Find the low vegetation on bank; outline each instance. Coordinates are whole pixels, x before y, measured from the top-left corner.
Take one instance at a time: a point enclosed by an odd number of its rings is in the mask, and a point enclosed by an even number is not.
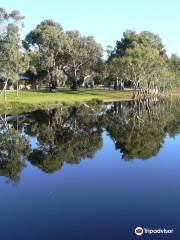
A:
[[[102,90],[83,90],[73,91],[62,89],[56,92],[42,91],[27,91],[20,91],[19,94],[19,98],[18,100],[15,92],[8,92],[7,95],[7,100],[5,104],[2,96],[0,99],[0,110],[2,113],[5,109],[7,113],[8,112],[11,112],[16,110],[23,111],[29,111],[33,109],[40,108],[44,108],[48,107],[62,104],[63,105],[68,105],[78,103],[93,101],[98,103],[98,102],[122,100],[128,100],[132,98],[132,92],[128,91]]]

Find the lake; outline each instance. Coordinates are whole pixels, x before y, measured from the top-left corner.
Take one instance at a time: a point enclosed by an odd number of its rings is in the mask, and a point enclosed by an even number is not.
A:
[[[2,240],[11,239],[64,239],[84,240],[95,239],[101,240],[162,239],[177,239],[180,234],[180,105],[180,99],[163,100],[159,101],[155,100],[120,102],[102,104],[84,104],[77,106],[59,108],[47,110],[38,110],[34,112],[20,114],[16,116],[2,115],[0,122],[0,188],[1,192],[0,217],[0,236]],[[151,229],[174,229],[174,234],[144,234],[140,237],[135,235],[134,231],[136,227]]]

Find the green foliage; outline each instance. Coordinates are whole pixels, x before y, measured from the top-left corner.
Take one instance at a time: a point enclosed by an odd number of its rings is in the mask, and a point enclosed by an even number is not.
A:
[[[169,71],[171,74],[173,79],[172,84],[173,89],[178,89],[179,91],[180,85],[180,56],[179,58],[176,54],[172,54],[170,58],[169,59],[168,63],[169,67]]]
[[[79,32],[75,31],[71,31],[64,33],[60,25],[50,20],[46,20],[37,26],[35,30],[31,31],[26,37],[24,42],[24,46],[30,51],[31,61],[31,65],[29,70],[31,74],[37,77],[39,76],[43,76],[43,72],[49,81],[59,78],[57,77],[62,72],[68,77],[71,87],[77,89],[77,80],[81,78],[83,81],[86,76],[91,74],[95,68],[97,62],[100,61],[102,54],[102,49],[100,45],[95,41],[93,37],[87,37],[81,36]]]
[[[113,105],[111,109],[107,111],[107,114],[103,116],[103,122],[104,126],[108,133],[115,143],[116,149],[119,149],[123,159],[126,160],[141,159],[145,160],[150,158],[158,153],[163,144],[164,139],[167,133],[174,137],[174,136],[180,132],[179,125],[178,126],[180,113],[179,108],[179,100],[175,99],[172,101],[167,100],[163,101],[150,101],[152,100],[129,102],[118,102]]]
[[[132,31],[126,31],[123,36],[122,40],[117,42],[116,47],[109,57],[108,62],[109,70],[109,74],[112,80],[119,80],[126,84],[131,82],[131,86],[134,86],[135,91],[139,90],[143,92],[146,91],[148,92],[151,89],[156,89],[159,91],[163,88],[168,88],[170,81],[165,76],[168,70],[166,61],[167,57],[165,53],[164,47],[161,40],[158,35],[156,35],[150,32],[142,32],[138,34]]]
[[[3,131],[1,128],[0,141],[1,142],[0,149],[0,175],[7,176],[9,181],[17,182],[20,178],[20,173],[24,167],[25,165],[24,161],[25,156],[27,156],[29,152],[29,145],[26,138],[22,136],[20,136],[18,132],[14,129],[11,129],[5,130],[3,126]]]
[[[95,41],[93,37],[87,37],[81,36],[79,32],[75,31],[76,32],[70,31],[66,33],[67,44],[66,47],[66,56],[63,69],[64,73],[68,76],[70,81],[71,81],[71,87],[74,91],[77,87],[77,83],[76,81],[81,78],[84,82],[85,77],[92,74],[96,69],[97,68],[97,64],[99,64],[102,56],[102,49],[100,45]]]
[[[145,31],[138,33],[134,32],[136,31],[126,30],[123,34],[123,38],[119,41],[116,42],[116,46],[114,50],[109,54],[110,56],[110,58],[119,56],[121,57],[125,55],[127,49],[131,49],[135,47],[137,45],[141,45],[145,47],[150,47],[154,49],[158,50],[159,54],[161,55],[165,55],[166,51],[165,52],[164,46],[161,39],[158,35],[151,32]]]
[[[52,173],[59,170],[66,164],[76,164],[85,159],[91,159],[102,146],[103,142],[102,136],[103,130],[107,133],[113,141],[116,149],[119,150],[121,158],[126,161],[137,159],[145,160],[157,155],[161,148],[167,134],[172,137],[180,133],[179,120],[180,113],[179,106],[179,99],[172,99],[171,101],[166,99],[159,101],[146,99],[145,101],[134,101],[116,102],[109,104],[82,104],[78,106],[63,106],[56,108],[45,110],[39,110],[29,113],[28,116],[24,115],[20,116],[15,120],[10,118],[7,122],[5,117],[1,117],[1,121],[5,124],[1,124],[0,139],[1,143],[0,150],[0,176],[6,176],[10,181],[18,182],[21,171],[25,168],[25,161],[27,160],[34,166],[46,173]],[[29,141],[32,137],[37,144],[32,147]],[[6,127],[11,125],[11,129]]]
[[[16,83],[19,79],[19,75],[24,72],[25,72],[28,67],[28,59],[25,54],[21,51],[21,43],[20,36],[21,22],[24,17],[20,15],[19,11],[14,10],[9,15],[4,9],[0,9],[1,20],[0,21],[0,27],[2,30],[0,34],[0,73],[1,71],[0,79],[3,81],[8,81],[8,80],[12,83]]]
[[[102,145],[101,130],[95,125],[96,121],[96,118],[92,118],[93,112],[88,106],[83,105],[78,108],[74,106],[67,109],[68,108],[63,109],[61,108],[45,112],[43,111],[35,112],[32,116],[32,120],[30,126],[26,128],[26,134],[33,136],[38,136],[38,148],[32,151],[28,158],[31,163],[47,173],[50,173],[56,171],[62,167],[65,163],[69,163],[74,164],[79,163],[81,159],[88,158],[92,158],[96,152]]]
[[[42,79],[45,77],[51,80],[56,79],[59,73],[60,68],[61,64],[61,58],[62,58],[65,41],[65,37],[61,25],[50,20],[45,20],[38,25],[35,30],[31,31],[26,37],[25,41],[23,41],[24,47],[28,50],[28,54],[30,58],[30,67],[28,71],[28,74],[34,81]]]
[[[67,86],[76,91],[79,86],[94,88],[94,85],[107,85],[110,87],[113,85],[115,89],[120,89],[124,90],[124,86],[133,87],[135,91],[141,91],[143,94],[152,92],[150,90],[162,91],[175,89],[179,88],[180,66],[179,56],[173,55],[168,59],[165,48],[159,35],[148,31],[143,31],[139,33],[129,30],[125,31],[121,40],[118,40],[114,49],[110,46],[107,47],[107,62],[103,58],[103,50],[100,44],[91,36],[82,36],[79,31],[64,31],[60,24],[51,20],[45,20],[38,24],[35,29],[28,34],[22,44],[20,37],[20,32],[23,26],[23,21],[24,17],[16,9],[9,13],[4,9],[0,7],[0,78],[1,82],[10,83],[15,85],[19,79],[19,75],[25,73],[30,79],[30,83],[37,89],[42,86],[48,86],[53,82],[59,86]]]

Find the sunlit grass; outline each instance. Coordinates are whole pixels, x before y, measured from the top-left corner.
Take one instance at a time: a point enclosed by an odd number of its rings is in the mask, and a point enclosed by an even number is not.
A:
[[[0,109],[8,109],[21,108],[23,109],[29,107],[39,107],[47,105],[58,104],[62,103],[65,104],[71,104],[90,101],[90,100],[95,99],[103,101],[111,101],[116,100],[129,99],[133,96],[131,92],[126,92],[110,90],[83,90],[73,91],[62,89],[56,92],[42,91],[20,91],[19,94],[19,98],[17,98],[15,90],[14,92],[7,92],[7,99],[5,103],[4,98],[2,95],[0,98]]]
[[[109,90],[86,90],[76,91],[64,90],[60,90],[56,92],[41,91],[37,92],[29,91],[20,91],[19,94],[19,99],[17,98],[16,93],[17,92],[8,92],[7,95],[7,102],[29,103],[32,104],[32,103],[39,104],[37,103],[54,102],[56,101],[61,102],[66,102],[71,103],[78,101],[86,101],[94,99],[106,100],[115,99],[130,98],[132,97],[132,93],[128,92],[117,91]],[[0,103],[1,103],[5,104],[3,96],[1,96],[0,99]]]

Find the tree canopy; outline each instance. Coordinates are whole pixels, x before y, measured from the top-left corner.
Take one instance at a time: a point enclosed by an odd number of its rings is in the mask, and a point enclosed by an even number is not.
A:
[[[27,35],[23,41],[21,41],[20,34],[23,24],[24,17],[16,9],[9,13],[1,7],[0,12],[0,79],[6,89],[7,83],[17,86],[20,74],[25,74],[29,79],[30,87],[40,87],[61,86],[70,87],[70,89],[75,90],[79,87],[94,87],[94,82],[97,86],[101,86],[124,90],[124,87],[129,87],[133,89],[135,97],[143,94],[144,96],[153,93],[157,94],[162,91],[168,91],[179,87],[179,57],[175,55],[168,57],[165,47],[159,35],[155,33],[148,31],[137,32],[133,30],[127,30],[123,33],[123,37],[116,41],[115,47],[107,46],[107,59],[104,58],[104,51],[101,45],[91,36],[84,36],[78,31],[71,30],[67,31],[58,23],[50,19],[44,20],[40,23],[31,31]]]
[[[159,92],[165,89],[169,89],[171,84],[171,77],[173,76],[167,74],[168,70],[167,57],[165,49],[163,44],[159,36],[153,33],[146,31],[138,33],[129,30],[125,31],[121,40],[116,42],[116,47],[109,53],[108,62],[107,60],[109,72],[110,77],[115,81],[119,80],[122,84],[122,82],[127,85],[129,83],[133,87],[135,92],[135,96],[140,93],[144,95],[153,92]]]
[[[25,48],[34,53],[32,56],[32,64],[35,62],[34,71],[38,76],[38,71],[42,73],[46,73],[48,81],[50,81],[57,78],[61,71],[68,78],[71,88],[75,90],[77,87],[77,82],[80,78],[84,80],[86,76],[91,75],[95,69],[97,62],[101,59],[102,55],[102,49],[100,45],[95,41],[93,37],[87,37],[81,36],[78,31],[71,31],[63,32],[62,26],[51,20],[45,20],[37,26],[35,30],[31,31],[26,37],[24,44]]]
[[[14,10],[10,13],[6,13],[5,9],[1,8],[0,11],[0,80],[4,82],[4,89],[5,91],[7,86],[8,80],[11,84],[15,83],[16,85],[19,79],[20,75],[20,74],[26,71],[28,67],[28,58],[26,54],[22,51],[22,46],[20,38],[20,32],[23,25],[22,21],[24,18],[20,13],[19,11]]]

